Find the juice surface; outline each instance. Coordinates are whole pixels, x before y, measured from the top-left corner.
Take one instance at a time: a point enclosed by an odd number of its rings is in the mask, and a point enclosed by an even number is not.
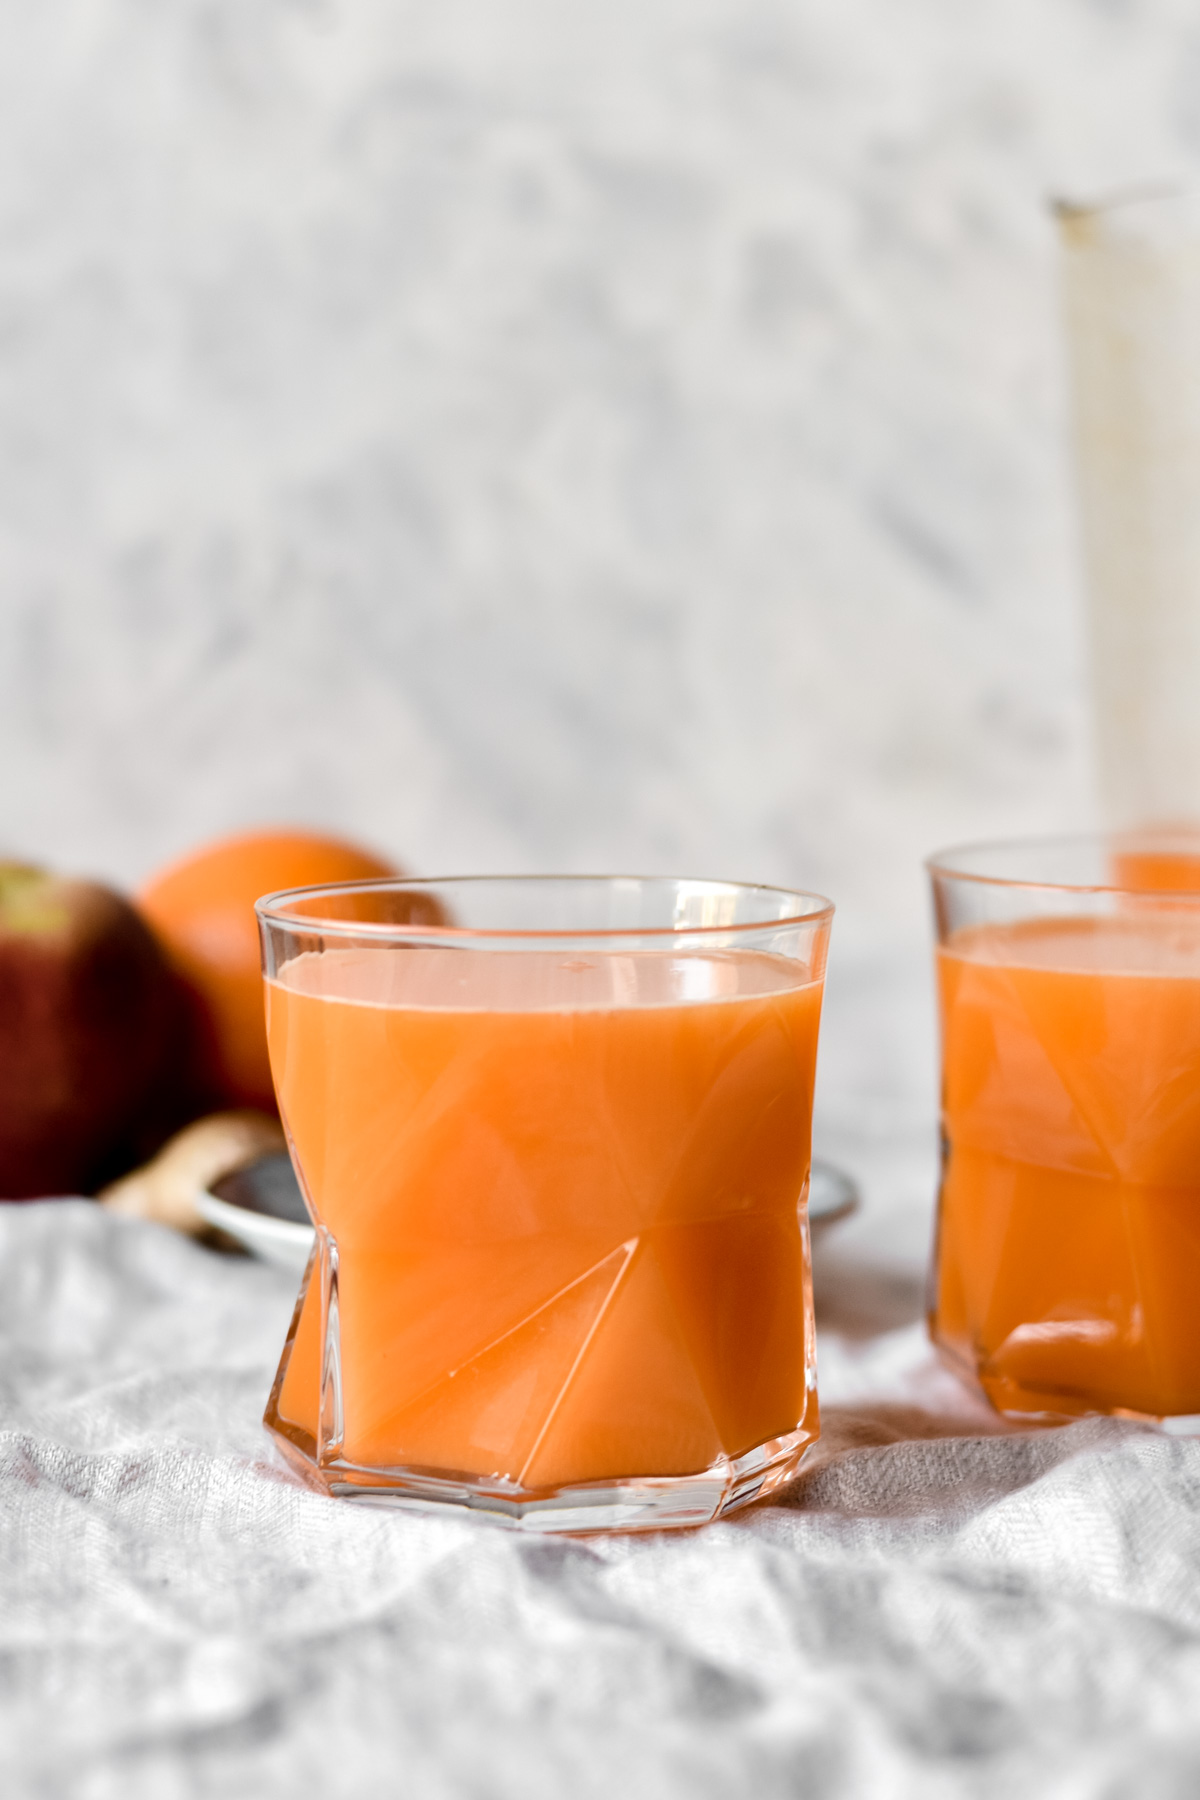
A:
[[[506,1479],[532,1489],[620,1476],[689,1474],[814,1421],[806,1236],[798,1209],[808,1174],[811,1101],[821,990],[796,963],[765,955],[572,955],[380,947],[298,956],[268,986],[268,1033],[277,1093],[313,1211],[336,1244],[343,1460],[366,1468],[403,1467]],[[315,1437],[320,1355],[320,1282],[309,1281],[276,1408],[279,1422]]]
[[[944,1071],[944,1157],[931,1329],[945,1353],[980,1380],[995,1404],[1012,1413],[1126,1411],[1154,1416],[1200,1413],[1200,928],[1192,918],[1129,903],[1125,917],[1048,919],[966,928],[938,952]]]

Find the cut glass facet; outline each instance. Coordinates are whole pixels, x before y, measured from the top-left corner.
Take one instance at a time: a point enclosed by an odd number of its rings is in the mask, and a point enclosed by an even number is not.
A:
[[[720,1308],[721,1270],[710,1270],[709,1318],[689,1319],[672,1297],[672,1274],[680,1290],[679,1263],[705,1261],[704,1227],[651,1232],[622,1244],[546,1298],[522,1319],[381,1417],[365,1414],[343,1387],[341,1257],[327,1232],[318,1232],[265,1416],[292,1463],[329,1492],[395,1506],[467,1506],[525,1530],[578,1531],[697,1524],[768,1493],[792,1478],[819,1425],[805,1221],[750,1222],[748,1253],[772,1265],[757,1318],[731,1325],[724,1356],[714,1346],[711,1314]],[[745,1436],[745,1391],[758,1370],[760,1440],[744,1444],[728,1433],[736,1414]],[[777,1379],[785,1366],[798,1371],[791,1393]],[[376,1460],[385,1440],[392,1460]]]

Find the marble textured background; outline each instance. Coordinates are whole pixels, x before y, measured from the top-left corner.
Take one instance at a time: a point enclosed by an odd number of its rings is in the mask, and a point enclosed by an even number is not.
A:
[[[1200,168],[1200,15],[1190,0],[338,0],[0,0],[0,844],[68,867],[132,880],[203,835],[262,820],[307,820],[371,839],[418,870],[643,868],[809,883],[839,899],[843,971],[827,1056],[844,1115],[930,1059],[907,1035],[914,1009],[871,1013],[882,960],[926,931],[919,856],[948,839],[1081,823],[1092,811],[1050,194]]]

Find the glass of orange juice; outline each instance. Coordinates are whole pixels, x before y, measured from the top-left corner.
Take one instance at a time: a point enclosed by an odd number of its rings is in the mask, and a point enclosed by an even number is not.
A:
[[[931,1332],[945,1359],[980,1385],[1000,1412],[1042,1419],[1101,1412],[1192,1423],[1200,1413],[1200,838],[1193,833],[1126,835],[977,847],[940,854],[930,861],[936,911],[943,1068],[943,1161],[931,1297]]]
[[[271,1068],[294,1162],[317,1232],[265,1418],[289,1457],[329,1492],[399,1506],[470,1508],[526,1530],[585,1531],[698,1525],[789,1480],[818,1430],[807,1214],[812,1091],[831,905],[817,896],[762,887],[667,879],[463,878],[359,883],[272,895],[259,903]]]

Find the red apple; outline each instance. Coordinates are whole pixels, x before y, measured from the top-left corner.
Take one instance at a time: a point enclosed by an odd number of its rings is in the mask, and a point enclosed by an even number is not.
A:
[[[118,894],[93,882],[60,878],[27,866],[0,862],[0,1197],[15,1198],[88,1191],[113,1172],[173,1074],[178,1018],[175,982],[153,937],[134,908]]]

